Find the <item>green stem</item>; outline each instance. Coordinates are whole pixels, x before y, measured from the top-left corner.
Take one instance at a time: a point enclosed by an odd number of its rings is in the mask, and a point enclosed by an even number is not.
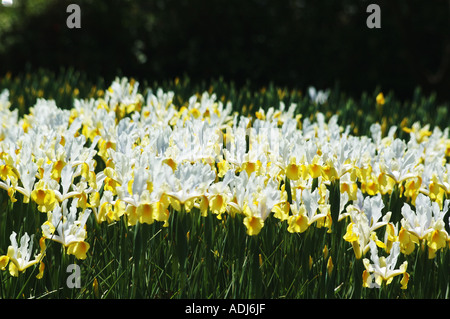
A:
[[[355,259],[354,263],[353,264],[353,269],[354,271],[353,276],[354,284],[353,282],[354,290],[352,296],[353,299],[360,299],[362,295],[362,276],[364,269],[362,259]]]

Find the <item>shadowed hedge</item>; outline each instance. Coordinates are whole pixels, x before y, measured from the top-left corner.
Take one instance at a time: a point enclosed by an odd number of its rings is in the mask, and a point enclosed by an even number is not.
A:
[[[318,2],[309,0],[273,1],[256,0],[246,1],[165,0],[151,1],[127,1],[123,0],[99,1],[84,0],[72,1],[40,1],[26,2],[17,0],[17,7],[2,8],[0,42],[1,73],[23,71],[26,64],[32,69],[43,67],[55,70],[62,66],[72,66],[94,79],[99,75],[106,77],[109,82],[118,74],[149,80],[165,80],[186,74],[194,81],[222,77],[241,86],[248,80],[258,86],[266,85],[271,82],[284,86],[304,88],[310,84],[323,89],[337,84],[344,90],[356,96],[379,85],[384,90],[394,90],[399,97],[409,98],[418,85],[427,93],[437,92],[438,99],[449,98],[450,73],[448,69],[450,63],[450,13],[448,1],[377,1],[381,8],[382,29],[367,29],[366,24],[368,2],[356,0]],[[78,3],[82,11],[82,28],[77,31],[66,28],[66,8],[69,3]]]

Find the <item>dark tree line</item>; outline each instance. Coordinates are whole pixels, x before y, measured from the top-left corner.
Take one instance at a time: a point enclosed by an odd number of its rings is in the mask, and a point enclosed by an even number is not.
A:
[[[440,98],[450,98],[450,0],[421,1],[417,0],[374,1],[381,7],[381,29],[366,28],[366,8],[372,2],[359,0],[289,0],[285,1],[255,0],[149,0],[68,1],[51,1],[41,14],[30,16],[24,13],[11,30],[0,35],[0,42],[4,47],[0,55],[0,71],[22,72],[26,64],[29,68],[43,67],[56,70],[63,66],[72,66],[94,77],[100,75],[108,79],[120,74],[155,80],[169,79],[187,74],[192,80],[206,80],[220,77],[240,83],[250,81],[256,85],[265,85],[270,82],[293,87],[315,86],[319,88],[328,88],[337,85],[342,89],[354,94],[380,86],[383,90],[394,90],[398,96],[409,97],[418,85],[426,92],[436,91]],[[70,30],[66,26],[66,8],[69,3],[78,3],[82,11],[82,28]],[[20,6],[26,7],[28,1],[20,1]]]

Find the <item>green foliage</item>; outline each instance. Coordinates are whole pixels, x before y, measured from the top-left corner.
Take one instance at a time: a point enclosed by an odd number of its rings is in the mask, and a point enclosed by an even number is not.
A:
[[[46,269],[41,280],[34,279],[37,270],[30,269],[18,278],[11,277],[7,272],[0,272],[1,288],[1,298],[131,298],[328,298],[409,298],[448,298],[449,284],[449,249],[439,252],[435,259],[429,260],[426,253],[418,249],[411,255],[407,257],[411,279],[407,290],[400,290],[399,278],[395,278],[393,283],[380,289],[366,289],[361,287],[362,261],[354,258],[351,245],[340,239],[337,245],[332,243],[334,233],[328,234],[325,229],[312,227],[302,234],[287,233],[285,224],[270,221],[256,237],[247,236],[242,222],[228,217],[221,221],[211,215],[203,217],[195,210],[182,217],[175,213],[172,224],[185,229],[174,234],[171,229],[156,223],[151,225],[142,224],[129,228],[121,221],[111,225],[102,224],[86,239],[92,244],[86,260],[80,261],[71,256],[64,256],[59,245],[51,244],[45,257]],[[82,269],[80,290],[66,288],[67,266],[71,263],[78,263]],[[334,266],[330,274],[326,266],[330,257]],[[93,290],[94,279],[98,282],[98,294]],[[183,252],[177,244],[181,240],[185,242]],[[329,252],[323,253],[326,244]],[[345,227],[343,222],[337,227]]]

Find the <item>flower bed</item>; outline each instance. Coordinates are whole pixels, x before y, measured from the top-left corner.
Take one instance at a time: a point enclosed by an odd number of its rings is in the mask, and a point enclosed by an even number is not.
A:
[[[364,297],[447,298],[449,289],[449,238],[448,196],[450,189],[450,141],[447,130],[415,123],[408,128],[372,123],[368,135],[357,135],[351,126],[340,126],[338,115],[321,113],[319,106],[312,116],[299,113],[295,103],[259,108],[253,107],[254,112],[237,112],[232,103],[217,97],[213,91],[194,94],[181,104],[174,91],[150,90],[143,93],[137,82],[122,78],[113,82],[103,95],[87,99],[75,98],[72,108],[60,108],[54,100],[41,98],[22,116],[10,107],[8,89],[0,97],[0,185],[2,198],[0,263],[2,287],[0,297],[139,297],[162,298],[177,297],[360,298]],[[66,287],[67,265],[80,264],[82,287],[78,289]],[[309,91],[316,106],[326,102],[328,93]],[[381,109],[385,101],[383,95],[378,95],[373,105]],[[400,131],[408,136],[407,140],[396,137]]]

